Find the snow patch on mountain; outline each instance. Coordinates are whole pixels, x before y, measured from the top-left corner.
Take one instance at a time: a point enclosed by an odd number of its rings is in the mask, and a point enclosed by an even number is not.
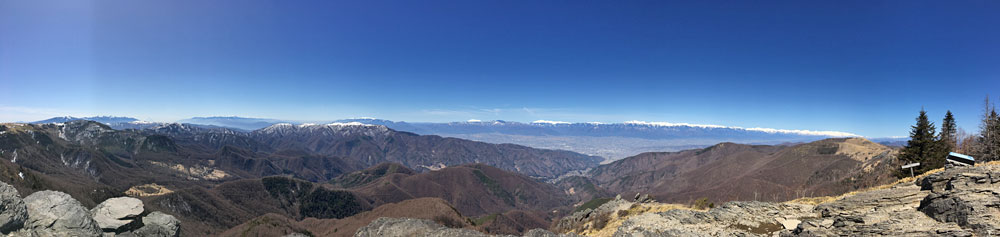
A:
[[[564,124],[572,124],[569,122],[559,121],[541,120],[537,120],[532,122],[534,124],[549,124],[553,125]]]
[[[735,129],[742,129],[750,131],[755,131],[769,133],[777,133],[794,134],[816,136],[844,137],[860,137],[862,136],[846,132],[832,131],[822,131],[800,130],[774,129],[772,128],[758,128],[760,127],[752,128],[746,128],[732,127]]]
[[[359,122],[333,122],[335,123],[330,123],[325,125],[330,126],[372,126],[377,126],[375,125],[367,124]]]
[[[709,128],[732,129],[750,131],[761,132],[773,134],[781,133],[782,134],[791,134],[811,136],[847,137],[862,137],[859,135],[845,132],[833,131],[817,131],[807,130],[785,129],[763,128],[760,127],[746,128],[734,126],[712,125],[683,123],[657,122],[650,122],[633,120],[631,121],[626,121],[625,124],[652,126],[677,127],[688,127]]]
[[[693,124],[687,123],[681,123],[659,122],[650,122],[634,120],[624,122],[625,124],[636,125],[652,126],[675,127],[685,126],[687,127],[710,128],[734,128],[732,127],[717,125]]]

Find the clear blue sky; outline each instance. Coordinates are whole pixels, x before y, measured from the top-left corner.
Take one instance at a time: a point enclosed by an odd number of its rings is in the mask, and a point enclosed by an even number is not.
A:
[[[432,1],[179,1],[1,1],[0,13],[0,121],[27,121],[59,115],[121,115],[156,121],[172,121],[194,116],[229,115],[318,121],[365,116],[408,121],[463,121],[467,119],[529,121],[539,119],[577,122],[642,120],[775,128],[843,131],[872,137],[905,135],[921,107],[939,124],[945,110],[953,110],[962,128],[974,132],[985,95],[1000,99],[1000,1]]]

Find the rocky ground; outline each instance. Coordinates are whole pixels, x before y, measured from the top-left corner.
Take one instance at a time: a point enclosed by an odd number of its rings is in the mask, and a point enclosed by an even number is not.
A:
[[[422,236],[445,237],[479,237],[494,236],[468,229],[452,228],[448,228],[429,220],[409,218],[391,218],[383,217],[360,229],[356,232],[355,236],[360,237],[375,237],[398,236]],[[573,234],[557,234],[541,229],[535,229],[525,232],[524,236],[529,237],[550,237],[577,236]]]
[[[593,209],[577,212],[556,223],[553,230],[571,235],[577,233],[596,236],[992,236],[1000,234],[1000,164],[950,168],[917,179],[867,191],[849,194],[816,205],[797,202],[731,202],[704,211],[652,202],[647,198],[640,196],[626,200],[619,197]],[[475,231],[447,228],[425,220],[382,218],[357,231],[357,236],[485,236]],[[551,231],[531,230],[525,236],[556,236]]]
[[[74,199],[68,194],[56,191],[41,191],[33,193],[22,199],[15,188],[5,183],[0,182],[0,233],[9,236],[37,236],[41,237],[52,236],[147,236],[166,237],[179,236],[180,222],[172,216],[157,212],[149,212],[145,210],[142,202],[138,199],[127,197],[112,198],[106,200],[90,210],[86,209],[80,202]]]

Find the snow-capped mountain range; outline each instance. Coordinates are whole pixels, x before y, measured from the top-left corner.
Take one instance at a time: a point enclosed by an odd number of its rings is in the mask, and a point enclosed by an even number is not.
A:
[[[213,117],[195,117],[178,121],[178,123],[185,123],[194,124],[209,125],[234,128],[249,131],[264,128],[275,124],[284,123],[291,123],[293,122],[282,120],[258,118],[250,118],[231,116],[217,116]]]
[[[337,122],[358,122],[368,124],[384,125],[394,129],[424,134],[460,134],[493,133],[536,136],[590,136],[601,137],[612,136],[654,139],[697,138],[736,138],[760,140],[798,140],[802,138],[861,137],[853,133],[833,131],[796,130],[765,128],[747,128],[731,126],[660,122],[650,122],[633,120],[620,123],[600,123],[596,122],[582,123],[574,123],[558,121],[540,120],[529,123],[512,122],[500,120],[488,121],[473,120],[462,122],[440,123],[411,123],[367,118],[338,120]]]
[[[80,117],[65,116],[61,117],[54,117],[49,119],[38,121],[30,122],[34,124],[55,123],[63,123],[71,121],[80,120],[88,120],[97,122],[105,124],[124,123],[135,122],[140,120],[134,118],[128,117],[104,116],[84,117]]]
[[[316,124],[308,123],[295,125],[288,123],[282,123],[276,124],[251,132],[251,136],[258,136],[262,135],[283,137],[288,136],[335,136],[339,137],[353,135],[361,135],[373,137],[385,136],[389,131],[388,127],[382,125],[366,124],[358,122],[336,122],[325,124]]]
[[[665,122],[627,121],[620,123],[605,123],[595,122],[577,123],[547,120],[539,120],[528,123],[497,120],[487,121],[473,120],[458,122],[439,123],[394,121],[372,118],[358,118],[337,120],[329,123],[297,123],[274,119],[231,117],[198,117],[177,121],[181,124],[206,128],[227,128],[242,132],[274,135],[312,133],[370,133],[377,130],[390,129],[425,135],[438,135],[494,143],[509,143],[540,148],[569,150],[585,154],[601,156],[613,160],[646,152],[679,150],[705,147],[722,142],[729,142],[749,144],[776,144],[808,142],[833,137],[858,137],[859,135],[847,132],[780,129],[755,127],[749,128],[731,126]],[[84,119],[104,123],[115,129],[147,129],[166,126],[171,123],[147,122],[132,118],[103,116],[82,118],[60,117],[34,122],[39,123],[53,123]],[[881,139],[898,144],[900,139]]]

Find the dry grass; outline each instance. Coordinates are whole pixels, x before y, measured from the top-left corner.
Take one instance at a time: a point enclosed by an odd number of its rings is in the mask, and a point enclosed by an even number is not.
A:
[[[863,162],[869,158],[886,152],[892,150],[891,148],[875,143],[863,138],[850,138],[838,144],[838,149],[836,154],[844,155],[858,161]]]
[[[154,196],[158,196],[168,194],[173,192],[173,191],[161,185],[153,183],[151,184],[145,184],[131,187],[124,193],[128,196],[137,197]]]
[[[1000,165],[1000,160],[996,161],[992,161],[983,163],[977,163],[976,166],[993,165]]]

